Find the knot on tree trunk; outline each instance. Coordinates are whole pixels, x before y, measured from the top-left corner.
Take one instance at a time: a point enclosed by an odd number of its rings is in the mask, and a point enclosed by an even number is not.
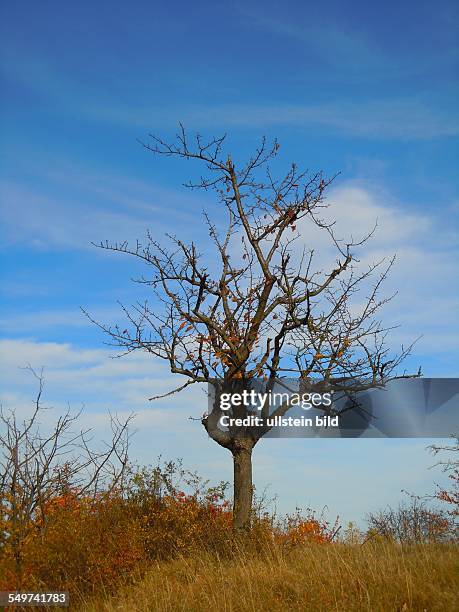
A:
[[[250,453],[251,455],[255,443],[252,439],[248,438],[234,438],[231,443],[231,447],[230,448],[233,455],[245,453]]]

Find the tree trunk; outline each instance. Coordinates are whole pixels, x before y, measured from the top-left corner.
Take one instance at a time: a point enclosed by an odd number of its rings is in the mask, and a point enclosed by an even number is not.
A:
[[[246,440],[240,440],[238,444],[231,449],[233,455],[234,477],[233,518],[233,523],[235,531],[244,531],[250,528],[252,508],[253,493],[252,472],[252,455],[253,445]]]

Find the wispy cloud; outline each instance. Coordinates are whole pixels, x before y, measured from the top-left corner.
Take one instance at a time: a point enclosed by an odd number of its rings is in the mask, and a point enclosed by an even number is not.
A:
[[[92,243],[107,239],[120,242],[127,240],[134,243],[136,239],[143,239],[149,228],[153,233],[162,235],[171,227],[171,223],[187,232],[193,227],[196,214],[200,214],[203,205],[198,199],[184,190],[176,191],[147,185],[141,181],[130,180],[119,177],[82,171],[70,171],[64,166],[58,171],[42,173],[40,186],[30,187],[14,181],[4,182],[1,192],[3,205],[0,214],[2,223],[7,229],[2,240],[4,246],[20,244],[39,249],[57,248],[72,249],[93,249]]]
[[[46,342],[38,342],[28,339],[5,339],[0,341],[0,362],[4,387],[19,391],[22,398],[28,393],[28,401],[21,406],[14,406],[23,410],[31,401],[35,384],[33,377],[27,375],[21,367],[30,364],[36,369],[44,367],[49,400],[54,404],[53,396],[60,407],[65,406],[68,401],[78,407],[82,404],[86,405],[88,413],[105,413],[109,410],[142,412],[150,410],[152,419],[158,410],[177,409],[182,414],[199,416],[206,410],[206,401],[197,389],[192,389],[180,397],[180,401],[175,397],[152,403],[148,401],[149,397],[170,391],[176,381],[172,380],[166,364],[153,360],[147,354],[135,354],[122,359],[114,358],[115,353],[107,349],[79,348],[68,343]]]
[[[34,310],[20,313],[16,312],[0,317],[0,327],[5,330],[8,330],[8,334],[20,333],[24,336],[33,335],[40,331],[51,331],[57,328],[62,328],[69,329],[86,327],[93,328],[93,325],[83,313],[79,307],[76,306],[72,308],[59,309]],[[109,320],[112,321],[119,319],[121,310],[119,306],[114,306],[101,308],[94,307],[90,313],[96,320],[105,321]]]
[[[349,78],[349,73],[360,74],[364,71],[367,78],[369,70],[376,71],[380,77],[382,72],[387,75],[391,60],[387,53],[376,46],[374,42],[355,30],[351,31],[347,29],[343,23],[338,23],[320,18],[315,15],[307,19],[302,16],[295,21],[292,17],[291,12],[286,13],[278,9],[275,15],[269,10],[261,12],[247,4],[237,10],[242,16],[241,22],[243,27],[252,29],[257,28],[263,31],[276,35],[281,39],[296,42],[310,53],[311,63],[318,62],[321,67],[325,66],[338,68],[334,73],[334,78],[345,75]],[[399,66],[396,73],[400,72]]]
[[[95,84],[82,83],[44,61],[28,60],[14,62],[15,70],[9,69],[6,73],[9,79],[17,80],[30,88],[58,109],[57,112],[99,123],[139,128],[142,134],[151,129],[175,128],[179,120],[195,129],[215,129],[224,131],[230,128],[255,129],[268,129],[278,126],[320,130],[331,134],[383,140],[412,140],[451,137],[459,134],[459,119],[451,101],[455,96],[445,91],[441,102],[421,92],[411,95],[396,93],[384,96],[360,95],[351,99],[345,96],[335,97],[319,96],[320,102],[293,102],[285,94],[285,84],[281,96],[272,93],[268,102],[218,103],[212,104],[195,102],[196,96],[186,97],[184,101],[173,101],[159,106],[151,92],[146,92],[142,98],[152,101],[139,106],[138,96],[123,103]],[[281,22],[257,15],[255,22],[266,27],[276,28],[280,32],[299,37],[316,47],[321,58],[333,59],[342,67],[343,57],[361,75],[363,62],[369,72],[374,72],[377,67],[387,69],[387,61],[380,52],[368,53],[368,41],[337,29],[323,37],[320,28],[305,29],[294,24]],[[397,56],[392,64],[397,67],[400,61]]]
[[[294,43],[300,58],[307,57],[314,75],[314,67],[318,65],[323,79],[344,82],[371,82],[416,77],[434,70],[437,65],[448,66],[453,69],[458,56],[459,49],[458,45],[449,45],[447,55],[442,48],[423,55],[419,48],[403,47],[403,53],[399,46],[388,45],[386,40],[380,41],[354,19],[349,23],[341,16],[313,10],[305,12],[289,10],[288,5],[272,7],[266,6],[266,10],[260,12],[256,6],[245,3],[236,9],[241,16],[241,27],[251,31],[255,28],[288,43]],[[445,21],[437,11],[435,16],[443,28],[449,25],[450,17]]]
[[[169,106],[168,108],[152,106],[121,108],[113,107],[109,109],[93,107],[88,107],[87,112],[102,121],[137,126],[143,130],[154,129],[165,125],[172,126],[176,125],[178,118],[186,124],[198,129],[209,128],[224,130],[229,127],[267,129],[278,126],[319,129],[326,132],[364,138],[411,140],[450,137],[459,134],[459,120],[456,114],[447,108],[443,109],[417,98],[402,98],[392,97],[385,100],[360,99],[356,101],[326,102],[322,104],[257,103],[234,104],[207,106]]]

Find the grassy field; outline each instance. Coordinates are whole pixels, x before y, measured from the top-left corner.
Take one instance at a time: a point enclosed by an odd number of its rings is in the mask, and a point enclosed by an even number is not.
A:
[[[99,595],[97,599],[85,601],[79,609],[92,612],[121,610],[138,611],[193,611],[216,610],[228,612],[299,610],[333,610],[344,612],[357,610],[380,611],[434,611],[453,612],[459,610],[459,548],[452,544],[421,544],[405,546],[379,541],[361,545],[339,544],[310,544],[289,549],[273,546],[267,551],[255,553],[238,552],[228,558],[220,558],[214,554],[198,554],[152,565],[145,575],[133,584],[120,588],[115,595]]]

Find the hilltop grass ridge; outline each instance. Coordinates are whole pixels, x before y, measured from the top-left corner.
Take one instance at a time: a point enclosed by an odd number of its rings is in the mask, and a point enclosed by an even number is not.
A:
[[[288,549],[274,545],[258,552],[240,551],[232,558],[201,552],[194,555],[152,565],[143,578],[119,590],[115,595],[105,594],[81,604],[80,610],[90,612],[113,612],[117,610],[168,612],[214,610],[229,612],[303,610],[369,611],[452,611],[458,609],[459,576],[459,559],[457,546],[453,544],[426,544],[402,545],[382,540],[369,542],[363,545],[338,543],[324,545],[311,543]]]

